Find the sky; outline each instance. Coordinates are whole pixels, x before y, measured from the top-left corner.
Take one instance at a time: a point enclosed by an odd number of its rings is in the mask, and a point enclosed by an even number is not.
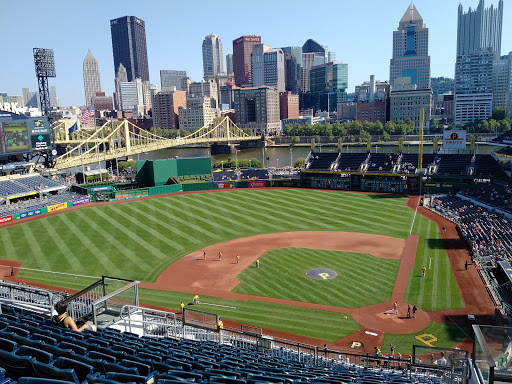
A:
[[[163,69],[185,70],[194,81],[200,81],[203,75],[202,62],[202,41],[210,32],[219,35],[223,44],[223,54],[232,53],[232,41],[243,35],[260,35],[264,43],[276,48],[287,46],[302,46],[309,37],[336,52],[337,61],[349,64],[349,93],[374,73],[377,80],[388,80],[390,59],[392,54],[392,34],[410,4],[410,0],[324,0],[317,4],[309,0],[260,0],[248,2],[237,0],[225,0],[217,2],[200,0],[100,0],[74,1],[52,0],[26,0],[20,3],[12,0],[0,0],[0,34],[3,48],[0,57],[0,92],[13,96],[22,95],[22,89],[27,87],[34,91],[38,89],[33,60],[33,47],[54,49],[57,78],[49,78],[49,86],[56,86],[60,106],[81,106],[85,104],[83,81],[83,61],[89,48],[99,63],[102,91],[111,96],[114,89],[114,70],[109,20],[123,16],[135,16],[145,21],[150,77],[151,83],[160,85],[159,71]],[[478,5],[479,0],[413,0],[429,31],[432,77],[454,77],[458,4],[462,3],[464,10]],[[502,55],[512,51],[512,23],[506,22],[512,19],[512,1],[508,0],[504,3],[502,43]],[[485,6],[497,5],[498,0],[485,0]]]

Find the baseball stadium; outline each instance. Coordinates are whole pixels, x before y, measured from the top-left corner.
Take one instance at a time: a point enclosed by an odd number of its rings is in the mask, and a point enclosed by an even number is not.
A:
[[[27,164],[3,165],[0,181],[0,302],[0,365],[3,374],[15,380],[26,375],[73,382],[166,382],[278,383],[305,382],[438,383],[442,381],[484,382],[507,376],[511,349],[508,324],[512,301],[510,173],[498,155],[434,153],[429,154],[312,152],[306,157],[304,169],[288,176],[273,169],[212,170],[210,157],[137,161],[134,180],[118,184],[92,171],[82,172],[82,184],[67,185],[60,177],[40,174]],[[77,324],[93,324],[98,330],[79,333],[56,327],[48,320],[56,303],[63,301]],[[497,146],[508,147],[511,132],[494,139]]]

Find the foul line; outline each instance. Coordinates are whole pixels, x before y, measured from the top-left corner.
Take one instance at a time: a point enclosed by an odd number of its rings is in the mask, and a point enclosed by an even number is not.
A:
[[[83,275],[66,273],[62,272],[51,271],[35,269],[23,267],[10,266],[4,265],[0,265],[0,267],[14,268],[16,269],[23,270],[21,269],[26,270],[40,272],[50,273],[78,277],[82,277],[98,279],[102,277]]]
[[[202,304],[214,306],[223,307],[227,308],[236,309],[236,307],[223,305],[208,303],[206,303],[201,301],[200,304]]]
[[[417,213],[420,201],[420,199],[418,199],[418,203],[415,211],[411,225],[410,232],[409,234],[411,235]]]

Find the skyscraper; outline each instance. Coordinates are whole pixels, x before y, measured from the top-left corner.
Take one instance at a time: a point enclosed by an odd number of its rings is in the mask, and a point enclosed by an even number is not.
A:
[[[282,49],[284,53],[285,63],[285,89],[293,94],[299,94],[301,90],[302,84],[302,47],[283,47]]]
[[[484,0],[480,0],[479,4],[476,9],[469,8],[468,12],[464,13],[462,4],[459,5],[458,12],[457,51],[457,56],[471,54],[477,51],[486,50],[490,49],[496,57],[501,54],[501,43],[503,10],[503,1],[499,0],[497,8],[492,3],[489,8],[485,8]]]
[[[421,16],[412,2],[410,6],[405,12],[399,23],[398,30],[393,32],[393,55],[390,64],[390,81],[393,85],[395,79],[405,77],[410,77],[412,84],[416,84],[418,90],[427,89],[431,89],[430,57],[428,53],[429,37],[429,32],[425,25]]]
[[[497,8],[492,5],[486,9],[484,0],[480,0],[479,4],[475,10],[469,8],[468,12],[464,12],[461,4],[458,10],[457,53],[455,71],[455,105],[454,120],[456,128],[465,123],[472,122],[476,120],[486,120],[491,117],[493,109],[493,66],[495,61],[499,59],[501,48],[501,40],[503,13],[503,1],[499,0]]]
[[[202,44],[203,66],[203,70],[204,76],[214,76],[223,71],[224,66],[223,63],[223,58],[222,43],[218,35],[212,34],[206,36]]]
[[[89,50],[83,62],[83,73],[85,96],[86,106],[89,106],[91,104],[92,98],[96,96],[96,93],[101,92],[101,87],[99,69],[97,60],[94,57]]]
[[[121,109],[120,86],[118,85],[122,82],[128,82],[128,78],[127,74],[126,69],[122,64],[119,64],[119,66],[116,71],[115,84],[115,106],[117,110],[121,110]]]
[[[242,36],[234,40],[233,41],[233,67],[235,84],[238,86],[249,86],[252,84],[251,67],[251,55],[253,50],[253,46],[261,43],[261,37],[252,35],[250,36]]]
[[[175,87],[176,90],[187,91],[189,90],[183,88],[183,79],[187,79],[187,72],[180,70],[160,70],[160,74],[161,86],[162,91],[174,90],[171,88]]]
[[[231,54],[227,54],[226,57],[226,72],[229,76],[230,73],[233,73],[233,55]]]
[[[139,77],[144,82],[149,81],[149,74],[147,53],[146,40],[145,25],[144,21],[136,17],[130,16],[126,16],[110,21],[114,64],[114,69],[116,72],[121,63],[126,69],[128,81],[132,81]]]

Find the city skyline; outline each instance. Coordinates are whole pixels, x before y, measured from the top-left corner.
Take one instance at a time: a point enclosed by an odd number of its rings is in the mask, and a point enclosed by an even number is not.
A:
[[[50,22],[36,33],[30,32],[30,28],[20,28],[18,8],[10,2],[3,5],[4,12],[0,15],[3,35],[15,37],[2,63],[0,74],[0,91],[13,96],[22,95],[22,88],[37,89],[32,54],[32,47],[50,48],[55,51],[57,79],[50,79],[50,85],[57,87],[61,106],[83,105],[84,99],[82,68],[83,59],[89,48],[98,61],[104,92],[110,97],[114,89],[114,71],[110,30],[110,20],[125,16],[135,16],[145,21],[151,84],[159,84],[159,70],[185,70],[194,81],[200,81],[203,75],[202,42],[209,33],[217,34],[224,43],[224,55],[232,53],[231,41],[242,35],[257,35],[262,37],[262,42],[276,48],[291,46],[301,46],[310,38],[336,52],[338,61],[349,65],[349,93],[373,74],[377,80],[389,80],[389,61],[392,56],[392,46],[389,36],[397,27],[400,16],[410,4],[410,0],[397,0],[388,3],[372,0],[365,2],[332,2],[324,4],[336,17],[330,22],[318,23],[311,19],[311,27],[297,21],[307,13],[307,1],[295,1],[293,7],[289,7],[290,2],[278,3],[263,0],[261,9],[255,9],[250,18],[225,18],[225,9],[240,10],[233,1],[228,1],[224,7],[194,14],[200,21],[191,28],[184,18],[177,17],[172,29],[167,29],[165,20],[170,11],[185,14],[191,10],[188,4],[170,4],[166,2],[152,2],[142,7],[134,1],[112,4],[93,0],[87,8],[79,5],[55,1],[56,20],[70,20],[71,15],[80,15],[80,19],[87,19],[87,28],[62,27],[67,23]],[[443,76],[454,78],[458,1],[415,0],[414,4],[422,16],[430,31],[430,51],[433,77]],[[40,22],[38,12],[47,12],[47,8],[35,1],[29,1],[22,18],[26,25],[35,25]],[[512,28],[506,21],[512,10],[506,2],[504,9],[502,56],[512,50]],[[274,13],[281,16],[271,23],[263,23],[266,7],[271,7]],[[475,8],[480,0],[461,0],[464,9]],[[485,6],[497,5],[498,0],[486,0]],[[196,9],[208,3],[199,1]]]

